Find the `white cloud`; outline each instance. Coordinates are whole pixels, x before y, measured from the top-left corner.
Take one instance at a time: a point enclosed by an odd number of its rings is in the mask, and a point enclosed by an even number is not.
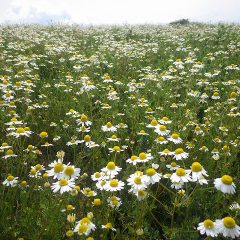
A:
[[[226,21],[227,22],[236,22],[240,23],[240,16],[238,11],[240,8],[240,0],[0,0],[0,7],[1,11],[0,18],[0,23],[8,22],[9,23],[48,23],[51,21],[58,22],[60,21],[65,22],[85,24],[110,24],[133,23],[166,23],[181,18],[188,18],[192,20],[210,22]]]

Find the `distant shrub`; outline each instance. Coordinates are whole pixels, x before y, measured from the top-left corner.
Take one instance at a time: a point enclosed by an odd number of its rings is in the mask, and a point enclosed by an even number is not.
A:
[[[186,25],[190,24],[190,21],[187,19],[181,19],[168,23],[171,25]]]

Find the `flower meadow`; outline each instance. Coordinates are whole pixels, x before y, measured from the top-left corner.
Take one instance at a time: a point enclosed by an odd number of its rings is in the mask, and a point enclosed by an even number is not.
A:
[[[0,182],[0,239],[37,240],[79,239],[84,240],[142,240],[240,239],[240,196],[239,192],[240,170],[240,60],[240,25],[213,25],[191,24],[186,26],[108,26],[90,27],[55,25],[0,25],[0,141]]]

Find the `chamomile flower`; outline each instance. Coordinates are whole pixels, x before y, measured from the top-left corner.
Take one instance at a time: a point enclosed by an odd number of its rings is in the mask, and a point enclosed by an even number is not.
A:
[[[138,190],[135,194],[136,195],[138,200],[141,201],[145,199],[148,195],[148,193],[143,189]]]
[[[203,236],[205,233],[207,236],[216,237],[218,236],[218,231],[217,224],[211,220],[209,219],[204,220],[203,222],[199,223],[197,228]]]
[[[227,175],[225,175],[220,178],[216,178],[214,181],[214,185],[217,190],[219,190],[224,193],[230,194],[234,194],[235,192],[235,187],[236,187],[231,176]]]
[[[179,168],[180,166],[175,163],[177,162],[171,162],[171,163],[166,165],[166,167],[170,169],[172,171],[173,171]]]
[[[153,159],[153,155],[152,157],[151,153],[149,153],[141,152],[138,156],[137,162],[140,163],[148,162],[149,160]]]
[[[111,122],[107,122],[107,124],[103,126],[101,127],[103,128],[101,128],[103,132],[116,132],[117,131],[117,127],[113,126]]]
[[[66,167],[62,162],[59,158],[57,162],[56,160],[47,166],[51,167],[51,169],[46,171],[46,172],[49,176],[53,176],[53,179],[60,179],[62,177],[62,173],[65,167]]]
[[[153,131],[155,132],[159,135],[161,136],[165,136],[169,134],[170,132],[170,130],[167,130],[167,129],[165,125],[158,125],[160,126]]]
[[[156,119],[152,119],[154,120],[151,120],[150,124],[149,124],[145,127],[150,128],[154,128],[154,129],[158,127],[159,125],[157,120]]]
[[[101,169],[102,172],[106,173],[106,175],[108,175],[112,177],[116,176],[122,168],[119,167],[115,165],[115,163],[111,161],[111,162],[108,163],[106,167]]]
[[[88,117],[84,114],[82,114],[80,118],[80,119],[77,120],[77,122],[79,125],[88,127],[92,125],[92,122],[88,120]]]
[[[79,222],[78,221],[74,229],[74,232],[77,232],[78,235],[84,235],[88,236],[91,232],[92,231],[94,231],[96,227],[91,221],[88,217],[86,217],[82,218]]]
[[[104,225],[102,225],[102,228],[105,229],[111,229],[113,231],[117,231],[115,230],[117,229],[113,228],[112,223],[108,222],[110,223],[108,223]]]
[[[63,170],[62,175],[61,177],[67,179],[75,179],[79,177],[80,175],[80,168],[77,168],[73,165],[69,165],[65,166]]]
[[[17,157],[16,153],[15,155],[12,149],[8,149],[5,153],[5,156],[1,157],[4,159],[12,158],[13,157]]]
[[[115,208],[115,209],[119,208],[122,203],[120,198],[115,196],[112,196],[108,198],[107,201],[109,205],[111,208]]]
[[[199,180],[203,180],[204,178],[201,177],[208,176],[206,171],[199,162],[193,162],[191,166],[191,169],[192,179],[194,182]]]
[[[115,152],[113,153],[119,153],[125,150],[120,148],[122,147],[118,146],[114,146],[113,148],[108,148],[109,152],[111,153]]]
[[[120,140],[120,139],[119,137],[118,139],[116,135],[113,135],[109,138],[107,138],[108,143],[109,142],[119,142]]]
[[[184,151],[182,148],[177,148],[174,153],[174,157],[173,158],[177,160],[180,160],[188,158],[188,156],[189,154],[185,152]]]
[[[119,191],[123,189],[125,184],[123,184],[125,183],[117,179],[112,179],[109,181],[107,181],[106,185],[104,187],[105,190],[108,191],[112,192],[117,191]]]
[[[172,182],[184,182],[182,183],[192,181],[190,174],[191,170],[186,170],[182,168],[178,168],[175,173],[172,174],[170,178]]]
[[[160,136],[154,140],[157,144],[167,144],[168,143],[168,139],[167,141],[163,136]]]
[[[11,175],[9,175],[3,182],[2,184],[8,187],[11,186],[9,187],[13,187],[17,185],[18,183],[18,177],[15,177]]]
[[[174,152],[172,152],[166,148],[167,149],[162,150],[164,151],[158,152],[160,155],[161,156],[170,156],[174,154]]]
[[[239,237],[240,235],[240,227],[238,226],[233,218],[229,216],[228,216],[220,220],[221,219],[216,220],[216,224],[219,232],[225,237],[229,237],[234,239]]]
[[[171,137],[168,138],[168,140],[176,144],[183,142],[182,141],[182,140],[177,133],[173,133],[171,136]]]
[[[162,124],[170,124],[172,122],[168,117],[164,116],[160,121],[159,119],[159,123]]]
[[[147,170],[146,168],[146,173],[143,177],[143,180],[147,186],[148,185],[153,184],[159,182],[161,178],[161,174],[157,173],[155,169],[153,168],[148,168]]]
[[[63,194],[65,192],[69,192],[75,188],[75,186],[74,179],[70,179],[68,180],[64,178],[61,179],[54,183],[53,184],[51,187],[51,188],[53,191],[55,193],[59,191],[60,191],[60,194]]]
[[[145,182],[144,181],[143,173],[140,171],[136,171],[134,174],[130,175],[130,176],[127,180],[129,186],[131,186],[130,192],[136,193],[140,190],[143,190],[147,188],[147,186]]]

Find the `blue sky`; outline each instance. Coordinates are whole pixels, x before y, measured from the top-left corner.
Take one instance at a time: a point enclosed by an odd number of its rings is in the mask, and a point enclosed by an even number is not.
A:
[[[0,0],[0,7],[1,11],[0,18],[0,23],[40,23],[45,24],[53,22],[88,24],[126,24],[161,23],[167,23],[182,18],[188,18],[191,20],[215,23],[216,22],[230,22],[240,23],[240,0]]]

